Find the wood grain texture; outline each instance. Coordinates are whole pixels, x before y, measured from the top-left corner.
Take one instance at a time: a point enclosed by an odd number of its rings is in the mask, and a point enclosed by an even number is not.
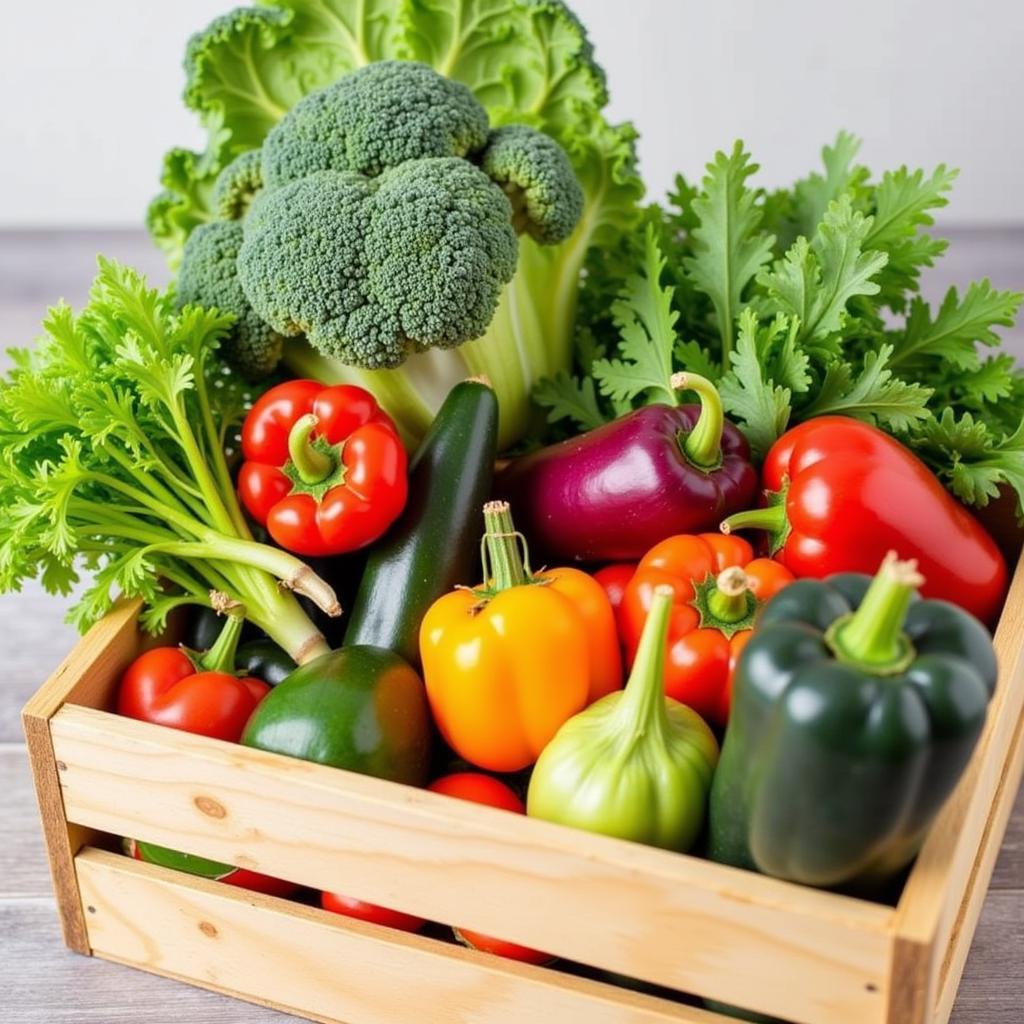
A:
[[[61,947],[52,901],[27,898],[49,891],[36,810],[24,758],[18,714],[22,705],[78,638],[62,621],[69,600],[47,596],[32,583],[19,595],[0,595],[0,646],[6,673],[0,692],[0,888],[0,990],[4,997],[4,1020],[10,1024],[163,1024],[179,1017],[203,1024],[277,1024],[291,1017],[109,964],[74,956]],[[0,232],[0,368],[6,367],[5,346],[28,344],[36,334],[45,308],[61,295],[74,305],[82,303],[94,270],[95,252],[103,251],[145,269],[156,283],[167,278],[160,259],[141,232]],[[951,1019],[952,1024],[1019,1024],[1024,1017],[1024,975],[1019,968],[1024,941],[1024,794],[1020,794],[1013,813]],[[997,288],[1024,288],[1024,229],[943,232],[953,241],[948,253],[924,279],[925,297],[938,299],[949,285],[989,276]],[[1024,322],[1004,334],[1009,351],[1024,358]]]
[[[146,970],[197,977],[200,984],[241,993],[336,1024],[351,1020],[375,1024],[412,1021],[441,1024],[453,1019],[446,1007],[458,1007],[459,1018],[474,1024],[518,1024],[532,1020],[587,1021],[593,1024],[726,1024],[720,1015],[545,969],[504,961],[454,945],[342,918],[315,909],[197,879],[100,851],[87,850],[77,858],[84,902],[89,905],[89,940],[98,953]],[[197,958],[197,935],[202,948]]]
[[[163,728],[68,704],[50,722],[68,819],[108,833],[129,835],[319,888],[332,889],[342,877],[348,894],[447,924],[457,924],[642,980],[759,1009],[804,1024],[869,1024],[882,1018],[889,955],[891,908],[807,889],[693,858],[564,828],[367,777]]]
[[[1001,673],[982,733],[970,763],[957,788],[930,831],[900,899],[896,917],[898,939],[892,969],[893,978],[902,979],[889,989],[899,1001],[890,1008],[891,1020],[907,1024],[944,1023],[949,1013],[1019,783],[1024,755],[1024,562],[1016,570],[994,640]]]

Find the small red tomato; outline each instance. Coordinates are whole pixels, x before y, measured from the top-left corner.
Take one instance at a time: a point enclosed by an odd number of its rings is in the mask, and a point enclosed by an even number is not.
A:
[[[321,905],[325,910],[371,923],[409,932],[418,931],[426,923],[425,919],[339,894],[328,892],[321,892]]]
[[[525,809],[520,799],[507,785],[492,777],[481,773],[461,772],[440,778],[428,786],[430,790],[473,802],[508,810],[517,813],[525,813]],[[544,964],[556,959],[549,954],[462,928],[452,928],[457,940],[471,948],[521,962],[533,964]]]
[[[525,808],[519,797],[506,784],[491,776],[475,772],[458,772],[437,779],[427,787],[431,791],[469,801],[487,805],[521,814],[525,813]]]
[[[594,577],[603,587],[616,614],[622,603],[626,589],[635,572],[637,567],[636,563],[612,563],[593,573]]]
[[[178,648],[163,647],[150,650],[137,657],[123,675],[118,698],[118,712],[126,716],[196,734],[233,742],[237,742],[251,713],[270,689],[265,683],[252,677],[240,678],[225,672],[198,671],[184,651]]]

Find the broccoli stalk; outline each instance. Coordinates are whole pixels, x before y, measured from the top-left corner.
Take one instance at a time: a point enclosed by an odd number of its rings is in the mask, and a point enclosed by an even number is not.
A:
[[[76,317],[65,305],[52,309],[36,351],[15,353],[15,367],[0,385],[0,496],[6,511],[0,522],[0,590],[18,590],[24,579],[38,576],[50,592],[69,594],[82,566],[94,573],[93,584],[69,615],[82,630],[110,609],[115,591],[145,599],[144,627],[159,633],[172,609],[185,604],[207,605],[212,589],[243,605],[249,618],[301,664],[329,649],[295,598],[303,594],[330,615],[341,613],[334,591],[295,556],[253,540],[237,500],[224,453],[247,403],[243,390],[209,356],[231,323],[230,316],[189,306],[176,316],[167,297],[149,289],[135,272],[103,259],[86,309]]]

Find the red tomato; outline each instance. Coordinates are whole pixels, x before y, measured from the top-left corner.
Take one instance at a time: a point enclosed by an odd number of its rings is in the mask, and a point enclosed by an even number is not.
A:
[[[465,800],[508,810],[514,813],[525,814],[525,808],[519,797],[504,783],[493,777],[478,772],[459,772],[442,777],[431,783],[427,788],[432,791]]]
[[[548,954],[512,943],[486,936],[465,929],[453,928],[453,933],[458,940],[470,948],[521,962],[539,965],[550,963],[556,958]]]
[[[428,786],[430,790],[473,802],[525,814],[525,809],[520,799],[507,785],[492,777],[481,773],[461,772],[440,778]],[[457,940],[472,948],[517,961],[534,964],[544,964],[556,959],[549,954],[462,928],[452,928]]]
[[[335,893],[321,892],[321,906],[326,910],[371,923],[409,932],[418,931],[426,923],[425,919]]]
[[[625,591],[637,568],[636,563],[612,563],[593,573],[594,578],[602,585],[616,614],[622,603]]]
[[[270,689],[268,685],[254,678],[241,679],[224,672],[197,671],[189,657],[179,648],[161,647],[145,652],[131,664],[122,677],[118,701],[118,712],[126,716],[196,734],[234,742],[238,740],[251,713]]]

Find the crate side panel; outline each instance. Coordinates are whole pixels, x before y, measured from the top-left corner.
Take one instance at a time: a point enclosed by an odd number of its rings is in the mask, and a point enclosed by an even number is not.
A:
[[[912,944],[932,946],[935,954],[929,977],[929,1004],[933,1004],[942,980],[943,966],[954,931],[962,926],[961,910],[970,887],[980,885],[983,893],[993,866],[981,879],[977,871],[979,848],[992,842],[998,847],[1005,829],[1005,817],[996,827],[993,822],[993,807],[1004,785],[1024,713],[1024,562],[1018,565],[1004,611],[994,637],[1000,668],[1000,675],[984,729],[968,768],[931,830],[906,883],[897,909],[896,926],[900,936]]]
[[[913,994],[914,1015],[895,1015],[891,1009],[888,1019],[896,1024],[937,1021],[936,1006],[941,1002],[949,1012],[1013,800],[1014,780],[1020,781],[1020,766],[1014,767],[1024,708],[1024,560],[1018,563],[994,640],[1001,672],[985,726],[969,766],[931,830],[904,887],[894,921],[897,937],[890,971],[893,996],[899,998],[897,987]]]
[[[76,853],[93,835],[92,830],[67,823],[59,776],[62,765],[57,763],[50,732],[50,719],[72,694],[82,703],[97,707],[105,704],[111,683],[136,652],[139,642],[137,624],[138,602],[124,601],[88,632],[23,708],[22,719],[55,897],[65,944],[76,952],[86,954],[90,951],[73,862]]]
[[[449,1022],[462,1020],[482,1024],[519,1024],[527,1019],[562,1024],[585,1020],[594,1024],[715,1024],[724,1018],[701,1010],[547,970],[509,962],[434,940],[335,917],[319,910],[182,875],[100,851],[86,850],[77,859],[83,895],[90,909],[87,922],[94,952],[145,969],[167,974],[320,1020],[353,1024],[391,1024],[398,1021]]]
[[[53,723],[70,817],[113,834],[127,834],[324,889],[337,889],[341,878],[352,896],[547,950],[572,960],[809,1024],[868,1024],[882,1019],[886,968],[890,958],[892,909],[787,884],[700,860],[572,830],[330,768],[68,706]]]
[[[952,1011],[960,981],[984,904],[989,884],[1024,771],[1024,719],[1020,719],[1011,755],[998,789],[959,913],[956,917],[938,972],[938,996],[931,1024],[946,1024]]]

